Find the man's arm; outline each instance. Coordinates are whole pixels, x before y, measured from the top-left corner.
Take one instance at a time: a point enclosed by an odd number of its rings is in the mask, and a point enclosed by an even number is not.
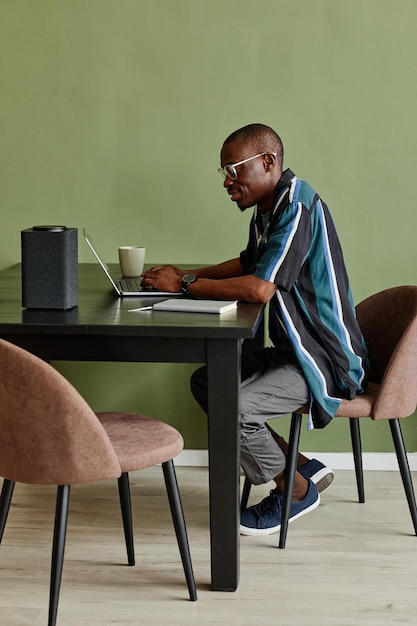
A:
[[[181,291],[181,277],[186,273],[194,274],[198,279],[188,287],[190,295],[203,298],[228,299],[235,299],[243,301],[267,303],[276,292],[276,285],[252,275],[244,274],[239,257],[217,265],[186,271],[175,266],[164,265],[152,268],[144,273],[143,280],[144,284],[163,290],[175,292]]]
[[[143,273],[144,284],[147,284],[145,280],[155,278],[159,274],[169,273],[174,272],[177,276],[181,277],[186,273],[194,274],[195,276],[213,279],[220,279],[241,276],[244,274],[242,268],[239,257],[216,265],[186,270],[173,265],[162,265],[153,267]]]
[[[243,275],[238,277],[215,280],[204,278],[199,278],[187,288],[191,296],[204,298],[227,299],[233,299],[249,302],[268,303],[276,291],[276,285],[252,275]]]
[[[200,278],[204,278],[217,280],[236,277],[244,275],[241,264],[240,259],[236,258],[216,265],[199,268],[195,270],[188,270],[186,271],[193,274]]]

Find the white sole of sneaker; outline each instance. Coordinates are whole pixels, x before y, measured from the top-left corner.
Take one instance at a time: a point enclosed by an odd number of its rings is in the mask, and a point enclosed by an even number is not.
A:
[[[246,536],[264,536],[276,533],[280,530],[280,526],[264,529],[258,529],[245,527],[241,525],[240,526],[240,534]]]
[[[276,533],[281,530],[281,524],[274,527],[264,529],[260,529],[245,527],[240,524],[240,534],[247,536],[264,536]],[[317,500],[308,507],[304,509],[297,514],[289,518],[289,523],[297,519],[310,512],[319,506],[320,502],[320,495],[318,494]]]
[[[334,479],[334,474],[332,470],[328,467],[324,467],[311,477],[312,482],[316,485],[318,491],[321,493],[331,485]]]

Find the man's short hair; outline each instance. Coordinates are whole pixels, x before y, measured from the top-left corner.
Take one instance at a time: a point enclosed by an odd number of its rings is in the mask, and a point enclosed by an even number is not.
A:
[[[277,157],[279,165],[282,167],[284,152],[283,144],[278,134],[270,127],[263,124],[255,123],[243,127],[235,131],[226,138],[223,144],[228,144],[234,142],[250,143],[256,153],[260,153],[268,151],[277,153]]]

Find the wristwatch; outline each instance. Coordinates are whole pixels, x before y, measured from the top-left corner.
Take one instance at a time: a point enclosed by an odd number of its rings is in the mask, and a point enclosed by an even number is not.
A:
[[[190,297],[191,295],[188,290],[189,289],[189,285],[193,283],[197,280],[196,276],[192,274],[186,274],[182,276],[181,283],[181,289],[184,296],[186,296]]]

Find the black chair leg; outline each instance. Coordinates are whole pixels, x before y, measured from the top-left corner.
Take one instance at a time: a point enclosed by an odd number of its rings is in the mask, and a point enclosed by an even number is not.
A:
[[[185,575],[190,596],[190,600],[195,601],[197,598],[196,588],[189,547],[187,532],[184,517],[173,460],[162,463],[163,472],[169,501],[173,521],[179,548]]]
[[[241,500],[241,507],[240,509],[242,513],[247,507],[247,505],[251,489],[251,484],[249,480],[245,477]]]
[[[56,506],[51,566],[50,595],[48,626],[55,626],[56,623],[59,597],[64,557],[67,524],[70,492],[70,485],[58,486],[56,502]]]
[[[361,439],[359,418],[349,418],[352,447],[353,452],[358,495],[358,499],[360,503],[365,503],[364,481],[363,472]]]
[[[125,539],[128,561],[128,566],[135,566],[135,560],[134,544],[133,531],[130,486],[128,473],[124,471],[118,479],[119,497],[121,509]]]
[[[292,415],[289,439],[289,444],[286,462],[285,477],[285,491],[283,499],[283,503],[280,534],[279,544],[279,548],[284,549],[286,543],[292,496],[297,465],[299,443],[302,419],[302,414],[298,413],[293,413]]]
[[[0,499],[0,543],[1,543],[3,536],[4,531],[7,520],[14,488],[15,482],[4,478]]]
[[[400,424],[399,419],[390,419],[389,422],[399,467],[403,483],[414,528],[415,533],[417,536],[417,510],[414,490],[408,461]]]

